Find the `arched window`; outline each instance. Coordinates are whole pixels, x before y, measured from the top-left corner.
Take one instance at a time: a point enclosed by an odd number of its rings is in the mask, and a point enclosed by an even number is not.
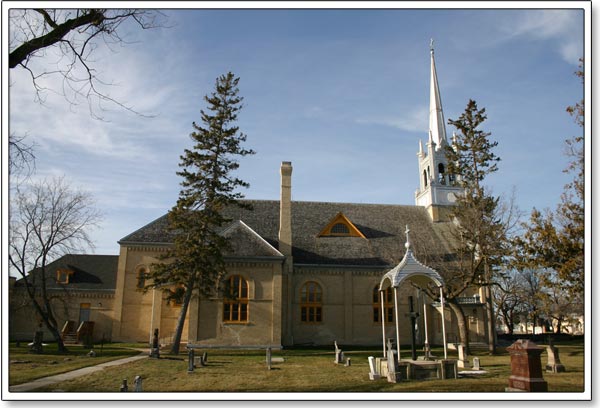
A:
[[[316,323],[322,322],[322,290],[319,284],[313,281],[308,281],[301,287],[300,295],[301,322]]]
[[[138,269],[137,276],[137,282],[136,287],[139,289],[143,289],[145,286],[145,282],[147,275],[147,271],[145,267],[141,267]]]
[[[237,323],[248,321],[248,284],[246,280],[239,275],[232,275],[226,283],[224,304],[223,305],[223,321]]]
[[[428,185],[428,181],[427,174],[426,170],[423,170],[423,175],[424,187],[427,187]]]
[[[388,287],[384,293],[384,313],[386,322],[394,322],[394,312],[393,291],[391,287]],[[373,288],[373,322],[380,323],[382,314],[381,311],[381,301],[379,289],[378,285]]]

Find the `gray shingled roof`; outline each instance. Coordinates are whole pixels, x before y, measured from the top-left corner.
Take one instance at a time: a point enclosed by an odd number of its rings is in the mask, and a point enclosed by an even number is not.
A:
[[[116,286],[116,278],[118,263],[118,256],[114,255],[102,255],[70,254],[62,257],[49,264],[46,269],[46,285],[48,289],[91,290],[114,291]],[[69,283],[65,285],[56,282],[56,271],[62,268],[71,270],[74,272],[69,278]],[[41,277],[41,272],[37,270],[29,273],[31,282],[38,282]],[[20,279],[15,282],[15,287],[23,286],[23,279]]]
[[[314,202],[292,201],[292,237],[294,264],[321,264],[387,266],[398,264],[405,253],[405,228],[408,224],[412,232],[411,239],[415,255],[426,264],[429,260],[447,258],[450,253],[444,223],[433,223],[425,209],[419,206],[372,204]],[[241,220],[274,247],[278,249],[279,209],[279,201],[272,200],[243,200],[254,207],[252,211],[233,206],[224,210],[225,215],[234,220]],[[166,214],[120,240],[118,244],[163,244],[172,242],[172,232],[167,231],[168,220]],[[355,237],[318,237],[319,233],[340,211],[365,235],[366,239]]]

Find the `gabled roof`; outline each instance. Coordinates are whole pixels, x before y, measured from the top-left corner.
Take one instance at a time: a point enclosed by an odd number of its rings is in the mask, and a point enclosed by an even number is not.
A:
[[[229,238],[229,242],[231,246],[231,250],[224,254],[225,256],[246,257],[271,257],[282,258],[285,256],[265,240],[241,220],[235,220],[224,230],[220,234],[225,237]]]
[[[413,248],[416,254],[425,262],[432,258],[440,259],[448,257],[451,252],[444,223],[433,223],[424,207],[407,205],[367,204],[291,201],[292,225],[292,253],[295,264],[374,266],[389,267],[398,263],[404,253],[404,227],[408,224],[414,232]],[[279,212],[279,200],[242,200],[252,206],[253,210],[232,206],[226,208],[223,212],[230,219],[243,221],[247,226],[274,248],[278,250]],[[173,242],[173,233],[167,230],[168,220],[166,215],[155,220],[119,241],[120,245],[162,245]],[[318,237],[324,226],[341,211],[361,232],[365,238],[355,237]]]
[[[114,291],[116,286],[116,278],[118,262],[118,256],[114,255],[100,255],[70,254],[63,256],[47,265],[46,270],[46,287],[50,289],[85,290]],[[58,269],[67,270],[72,271],[68,284],[61,284],[56,282],[56,273]],[[43,277],[40,270],[34,270],[29,273],[29,280],[37,286]],[[15,282],[15,287],[24,286],[23,277]]]

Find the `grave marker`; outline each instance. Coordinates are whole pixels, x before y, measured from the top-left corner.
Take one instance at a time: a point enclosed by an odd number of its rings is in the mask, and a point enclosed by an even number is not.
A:
[[[368,359],[370,371],[369,375],[369,379],[372,380],[376,380],[380,379],[380,375],[377,370],[375,358],[373,356],[369,356]]]
[[[505,389],[508,391],[548,392],[548,384],[543,378],[541,366],[541,354],[544,350],[529,340],[524,340],[520,339],[507,348],[510,354],[511,360],[511,371],[512,375],[509,378],[509,387]]]
[[[463,344],[458,344],[457,348],[458,352],[458,357],[457,366],[460,368],[469,368],[470,365],[467,359],[466,346]]]
[[[139,375],[135,377],[134,381],[135,389],[134,387],[134,392],[142,392],[142,379]]]
[[[555,373],[564,372],[566,371],[565,366],[560,362],[559,355],[559,349],[551,344],[547,345],[547,350],[548,360],[546,366],[546,371]]]
[[[159,330],[157,327],[154,331],[153,335],[152,346],[150,356],[152,358],[160,358],[160,353],[159,338]]]
[[[479,371],[480,369],[480,359],[478,357],[474,357],[473,360],[473,370],[475,370]]]
[[[190,348],[188,351],[188,371],[187,369],[188,374],[194,372],[194,349]]]

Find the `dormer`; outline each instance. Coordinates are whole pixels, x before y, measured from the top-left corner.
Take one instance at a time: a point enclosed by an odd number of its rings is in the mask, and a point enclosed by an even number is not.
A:
[[[318,235],[318,237],[357,237],[366,238],[358,228],[340,211],[327,225]]]

